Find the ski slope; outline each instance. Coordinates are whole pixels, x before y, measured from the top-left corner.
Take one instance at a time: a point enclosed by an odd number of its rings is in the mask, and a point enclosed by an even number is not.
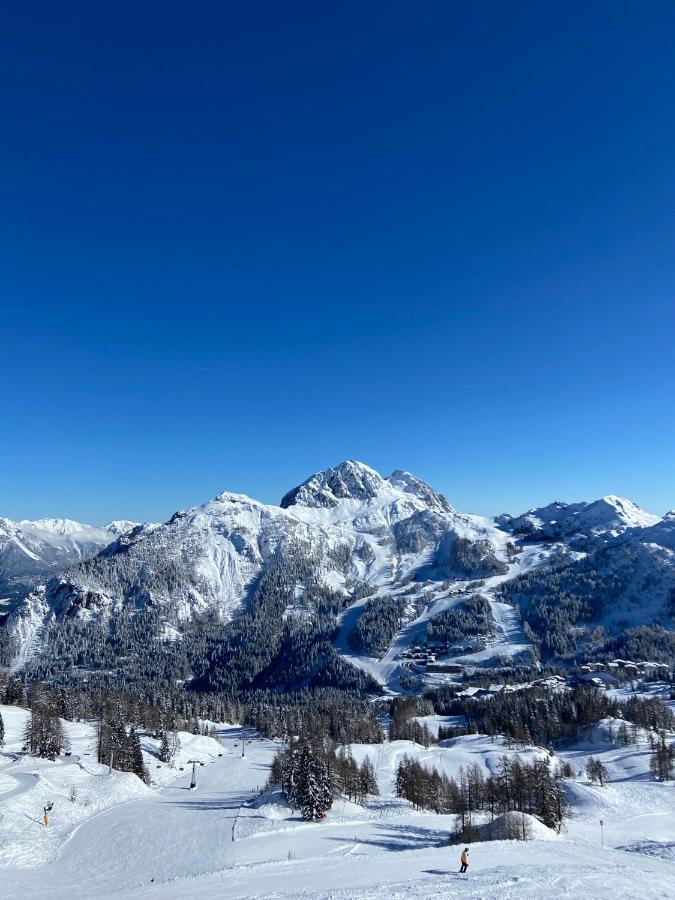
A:
[[[444,657],[444,661],[460,663],[468,667],[485,665],[499,657],[512,658],[529,650],[531,645],[523,633],[518,610],[495,599],[495,589],[502,584],[547,561],[554,550],[551,545],[534,544],[523,548],[519,554],[508,561],[508,572],[487,578],[477,590],[471,582],[461,581],[396,585],[382,583],[381,592],[388,596],[403,595],[412,604],[421,598],[427,601],[419,614],[405,624],[394,636],[385,654],[379,659],[358,654],[350,647],[348,638],[367,602],[377,599],[377,595],[358,599],[338,616],[338,635],[334,643],[336,650],[353,665],[368,673],[390,694],[412,693],[401,686],[401,677],[412,669],[402,656],[411,646],[424,643],[428,622],[443,612],[461,603],[477,591],[489,601],[495,630],[494,637],[487,640],[485,649],[474,652]],[[502,559],[507,560],[505,545],[509,536],[494,529],[488,532]],[[425,683],[430,685],[453,680],[448,675],[419,672]]]
[[[573,809],[564,834],[557,835],[540,826],[531,842],[498,841],[473,845],[469,875],[461,879],[456,873],[460,847],[447,845],[454,817],[415,812],[391,794],[396,763],[405,753],[452,775],[473,762],[492,772],[503,753],[519,754],[525,762],[545,753],[541,748],[514,748],[485,736],[470,735],[427,749],[406,741],[351,747],[356,759],[372,756],[382,795],[363,808],[338,799],[323,823],[305,823],[271,791],[256,799],[278,745],[235,726],[222,726],[218,742],[195,735],[193,749],[216,750],[198,770],[198,788],[191,792],[189,770],[161,773],[165,782],[148,788],[132,775],[108,774],[83,757],[91,737],[89,724],[67,724],[82,757],[49,762],[26,758],[15,749],[25,711],[2,707],[8,736],[0,764],[0,847],[5,847],[10,834],[15,854],[0,858],[0,896],[5,900],[90,900],[94,897],[165,900],[258,897],[347,898],[424,897],[539,898],[552,891],[562,900],[582,898],[651,898],[675,896],[675,799],[672,785],[648,781],[648,744],[618,748],[610,737],[611,722],[601,722],[585,741],[559,755],[581,770],[590,754],[603,758],[613,781],[605,789],[589,784],[583,774],[565,783]],[[67,820],[68,800],[58,796],[49,828],[37,824],[38,807],[66,776],[83,793],[88,779],[107,791],[104,804],[76,822]],[[600,845],[599,817],[604,819],[605,848]],[[31,803],[36,817],[20,814],[25,803]],[[136,782],[136,793],[128,791],[127,778]]]

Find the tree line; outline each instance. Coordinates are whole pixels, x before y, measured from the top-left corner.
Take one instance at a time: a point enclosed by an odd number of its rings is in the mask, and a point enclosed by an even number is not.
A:
[[[625,701],[615,700],[593,685],[578,685],[570,690],[552,691],[537,687],[527,688],[516,692],[502,693],[479,700],[455,696],[455,691],[442,688],[425,694],[432,702],[435,713],[443,715],[464,716],[468,730],[489,735],[502,734],[520,743],[548,746],[558,743],[563,744],[575,741],[583,730],[591,727],[602,718],[613,717],[646,729],[672,729],[675,719],[672,712],[656,698],[631,697]]]
[[[396,775],[396,791],[398,796],[411,802],[415,809],[426,809],[441,814],[452,814],[458,816],[458,832],[462,841],[476,840],[475,817],[476,812],[488,812],[491,820],[503,813],[515,811],[533,815],[549,828],[560,830],[568,809],[562,785],[562,771],[553,771],[549,759],[536,760],[530,765],[504,755],[495,773],[486,776],[478,764],[460,769],[456,780],[434,769],[428,769],[415,759],[406,756],[399,764]]]

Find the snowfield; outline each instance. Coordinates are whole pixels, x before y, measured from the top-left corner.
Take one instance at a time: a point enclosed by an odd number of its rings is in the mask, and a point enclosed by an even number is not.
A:
[[[261,792],[278,745],[237,726],[220,726],[218,740],[181,733],[181,750],[174,769],[156,770],[156,742],[143,738],[146,763],[156,785],[147,787],[131,774],[112,773],[94,762],[95,729],[87,723],[65,723],[72,743],[72,755],[50,763],[21,754],[21,733],[28,713],[13,707],[1,707],[7,735],[0,762],[0,880],[2,900],[90,900],[94,897],[165,900],[258,897],[337,898],[540,898],[553,890],[558,898],[651,898],[675,896],[675,799],[673,786],[648,780],[649,746],[618,747],[609,735],[615,724],[604,720],[578,745],[558,755],[581,771],[589,755],[602,758],[610,772],[610,782],[604,789],[589,783],[583,774],[565,782],[573,811],[561,836],[533,821],[534,841],[488,841],[471,846],[469,875],[457,875],[460,846],[448,846],[454,818],[413,811],[407,803],[391,796],[396,763],[406,753],[455,777],[461,767],[478,762],[485,771],[494,771],[502,754],[517,754],[527,762],[548,752],[542,748],[510,748],[503,740],[470,734],[428,749],[407,741],[350,747],[357,761],[369,755],[376,766],[381,795],[362,807],[339,798],[323,823],[304,823],[275,790]],[[190,791],[190,758],[202,758],[197,789]],[[38,824],[46,800],[55,801],[49,827]],[[604,819],[604,849],[598,824]]]
[[[81,825],[106,810],[150,796],[153,790],[131,773],[114,771],[109,775],[107,766],[96,763],[96,728],[86,723],[62,722],[71,743],[71,756],[61,755],[54,763],[21,753],[23,744],[22,731],[29,717],[28,710],[3,705],[0,709],[6,729],[5,743],[0,752],[0,866],[33,867],[42,865],[56,858]],[[182,768],[188,770],[187,759],[214,760],[223,749],[213,738],[179,732],[180,748],[171,766],[159,763],[159,742],[148,737],[142,738],[144,760],[153,783],[159,786],[174,781]],[[43,808],[49,801],[54,804],[49,828],[42,825]]]

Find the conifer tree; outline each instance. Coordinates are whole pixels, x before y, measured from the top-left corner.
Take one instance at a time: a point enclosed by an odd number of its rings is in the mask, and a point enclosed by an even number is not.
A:
[[[31,714],[24,731],[24,740],[31,753],[52,760],[56,759],[62,749],[67,749],[69,744],[59,718],[54,696],[45,685],[35,682],[31,685],[30,696]]]
[[[333,788],[328,766],[324,755],[306,742],[298,752],[291,754],[292,783],[287,794],[290,800],[301,812],[304,818],[309,821],[316,821],[322,818],[326,811],[332,807]]]
[[[370,758],[366,756],[359,770],[359,776],[361,793],[364,797],[368,795],[379,795],[379,790],[375,770]]]
[[[670,780],[672,774],[675,755],[674,747],[667,745],[666,735],[666,731],[662,730],[659,734],[659,739],[654,748],[650,761],[650,770],[653,777],[659,781],[666,781]]]
[[[162,762],[167,763],[171,763],[171,754],[167,732],[163,730],[161,738],[161,744],[159,753],[159,757]]]
[[[534,768],[534,777],[539,798],[537,812],[538,818],[548,827],[554,829],[559,825],[558,812],[558,799],[556,787],[551,777],[548,764],[544,762],[537,762]],[[519,807],[523,810],[523,804]]]
[[[300,752],[297,775],[297,802],[303,816],[306,820],[313,821],[320,819],[323,813],[319,800],[320,790],[318,775],[313,752],[309,744],[305,744]]]
[[[284,753],[282,758],[281,773],[281,781],[282,789],[290,806],[295,809],[299,808],[297,786],[298,754],[293,748],[288,748]]]
[[[140,741],[137,732],[132,728],[129,735],[129,747],[130,765],[129,769],[139,777],[143,782],[148,783],[149,779],[148,773],[144,763]]]

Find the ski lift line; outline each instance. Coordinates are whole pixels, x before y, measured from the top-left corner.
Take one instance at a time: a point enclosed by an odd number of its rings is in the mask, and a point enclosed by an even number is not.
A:
[[[204,767],[204,762],[200,760],[195,759],[191,759],[187,761],[187,765],[192,765],[191,779],[190,790],[196,789],[197,785],[196,774],[196,766]]]

